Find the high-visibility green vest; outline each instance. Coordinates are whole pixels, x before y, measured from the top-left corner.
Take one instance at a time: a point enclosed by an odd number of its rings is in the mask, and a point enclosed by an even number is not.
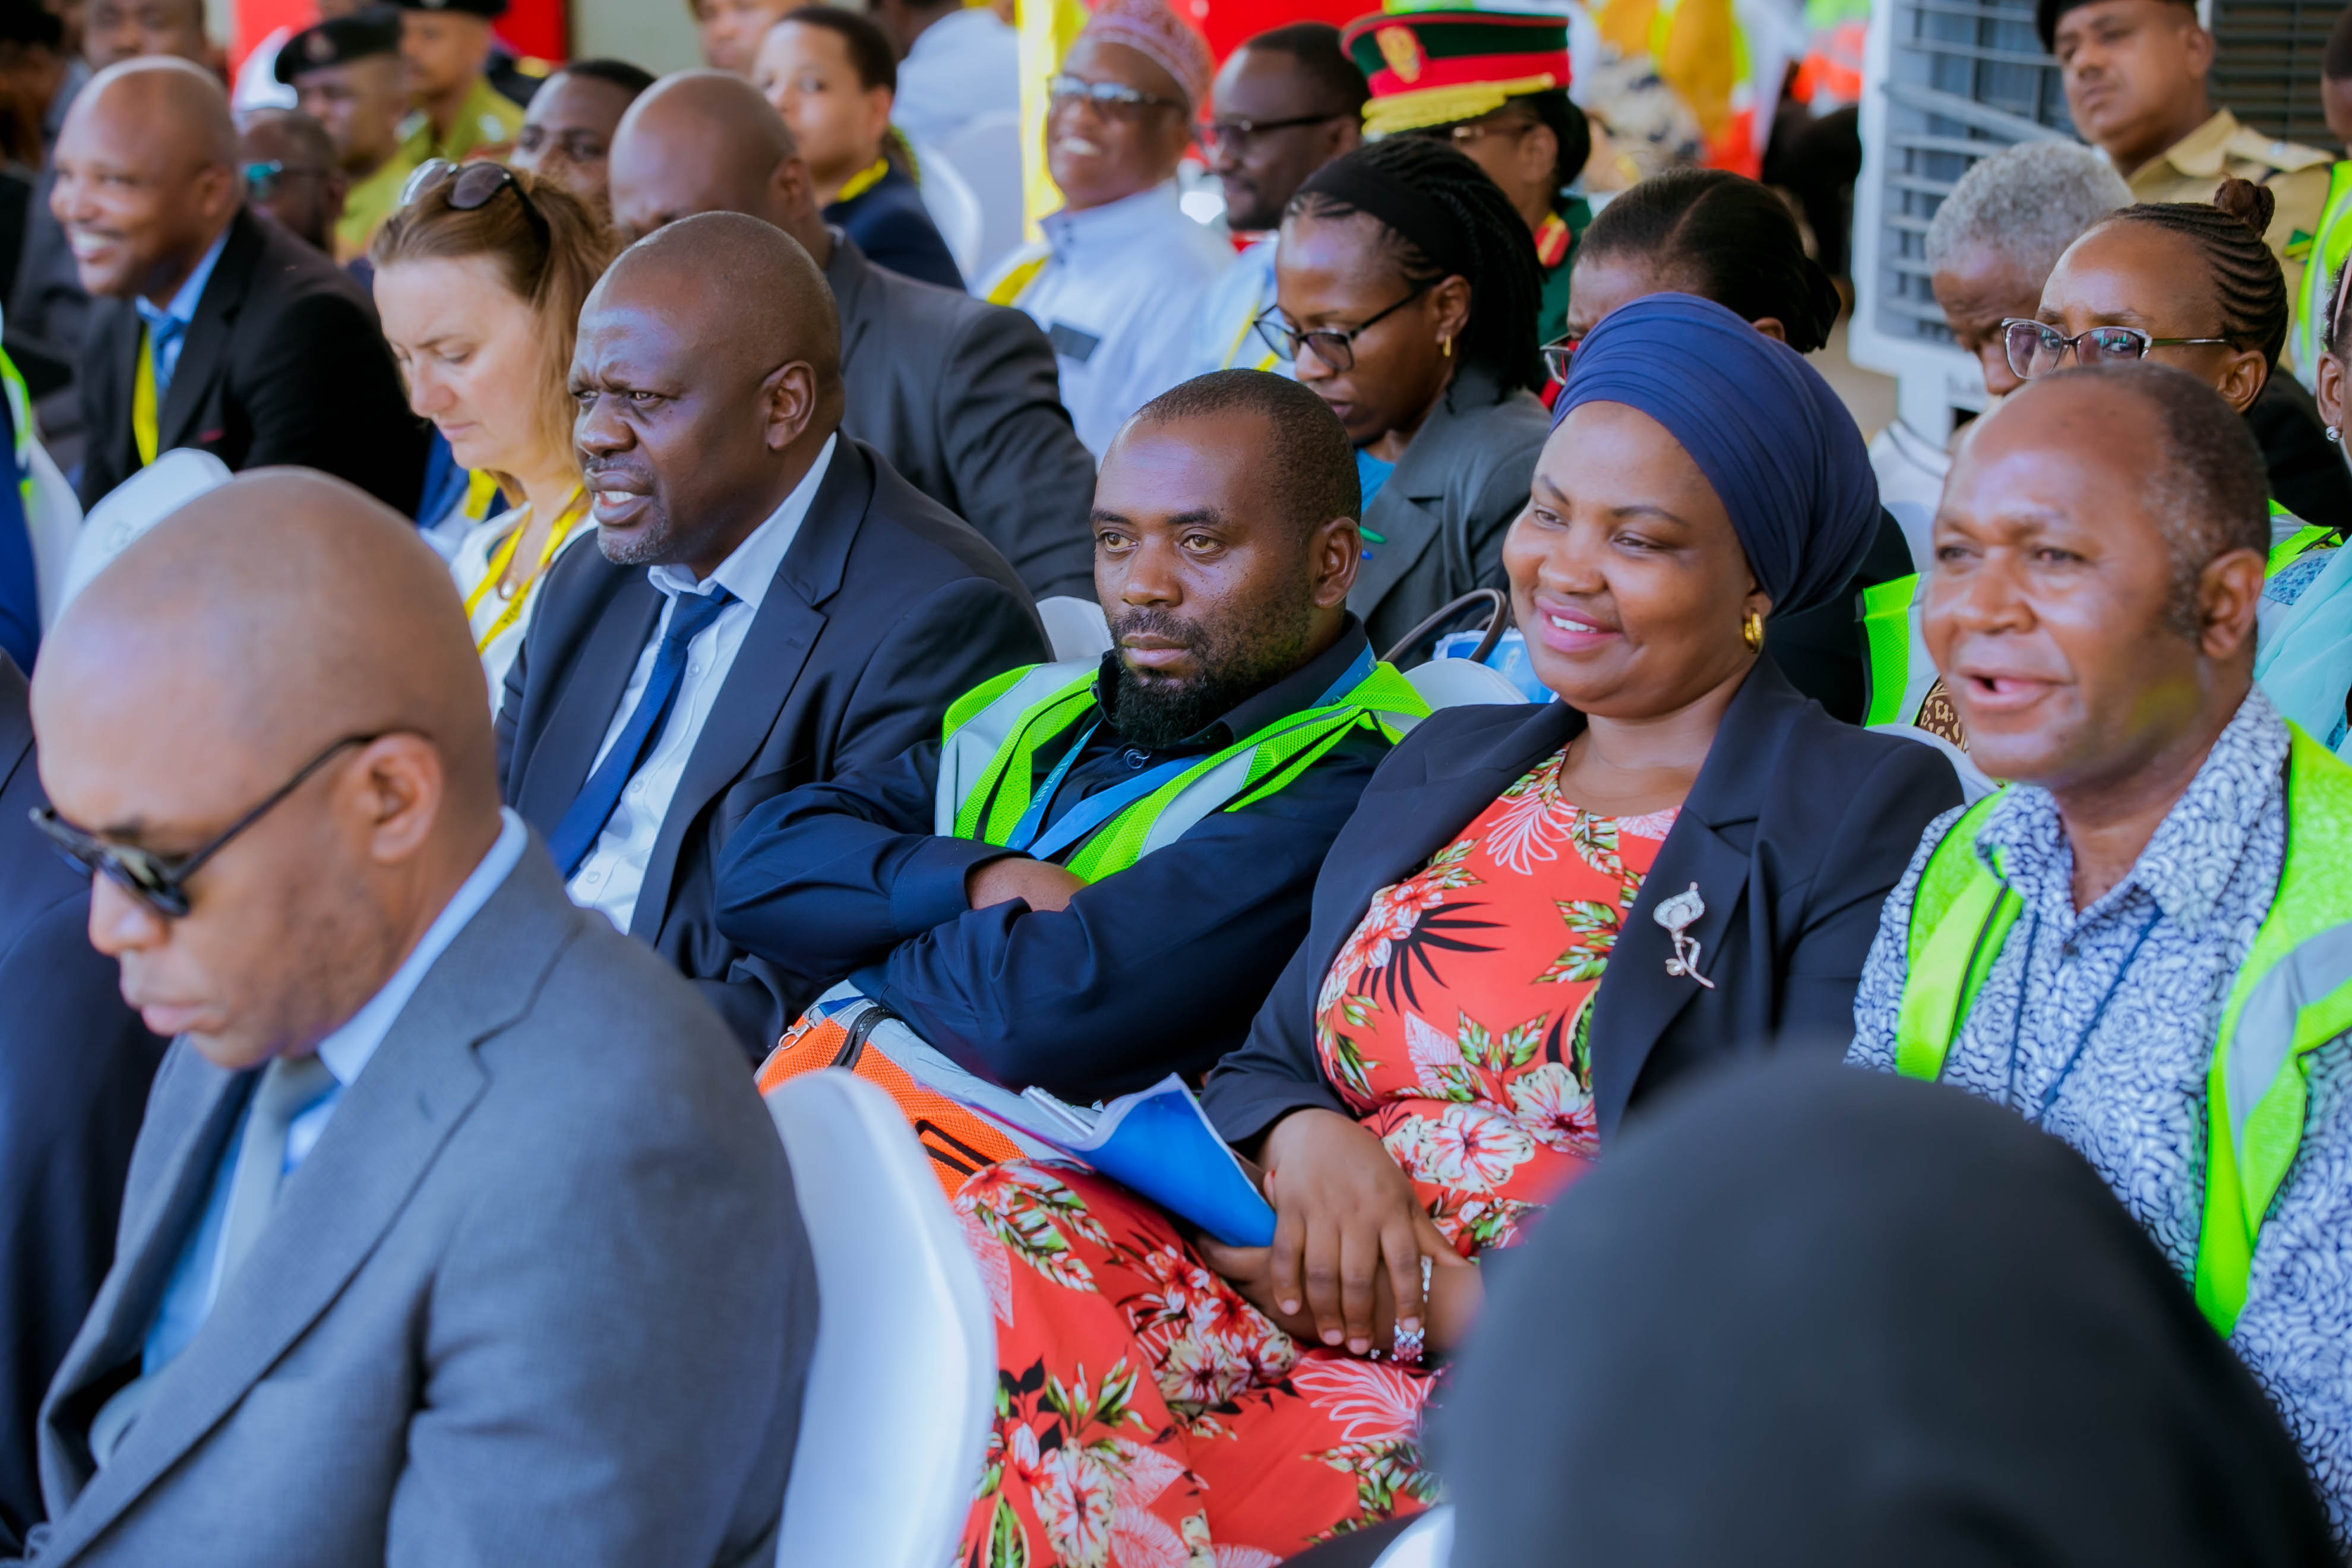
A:
[[[1924,644],[1923,618],[1927,574],[1916,574],[1867,587],[1863,591],[1861,616],[1864,639],[1867,699],[1864,724],[1918,724],[1921,711],[1938,677]],[[2274,500],[2269,502],[2273,535],[2286,534],[2269,551],[2265,577],[2274,576],[2309,551],[2333,538],[2332,531],[2321,525],[2304,523]]]
[[[2244,1304],[2256,1236],[2297,1152],[2305,1123],[2310,1055],[2352,1028],[2352,769],[2293,724],[2286,781],[2287,841],[2273,900],[2224,1003],[2207,1077],[2208,1139],[2205,1198],[2193,1282],[2199,1306],[2217,1331],[2229,1335]],[[1908,972],[1897,1015],[1895,1068],[1906,1077],[1935,1080],[2023,903],[1978,850],[1978,836],[1998,795],[1980,801],[1959,818],[1932,853],[1916,887],[1907,935]]]
[[[1197,763],[1112,816],[1085,840],[1065,868],[1088,882],[1111,875],[1179,837],[1217,809],[1235,810],[1283,789],[1360,725],[1374,729],[1392,742],[1428,714],[1428,706],[1393,666],[1379,662],[1349,689],[1327,704],[1286,714]],[[1006,672],[960,698],[947,711],[935,798],[936,834],[1006,844],[1032,804],[1036,754],[1076,729],[1096,705],[1097,662],[1073,661],[1027,667]]]
[[[2308,389],[2316,391],[2317,362],[2326,350],[2323,342],[2334,282],[2352,251],[2352,162],[2336,162],[2331,171],[2328,189],[2315,236],[2290,236],[2293,240],[2307,239],[2310,247],[2293,307],[2288,352],[2294,373]]]
[[[27,528],[31,527],[35,499],[31,456],[36,439],[34,413],[28,389],[17,367],[5,351],[0,351],[0,389],[5,391],[14,428],[13,458]]]

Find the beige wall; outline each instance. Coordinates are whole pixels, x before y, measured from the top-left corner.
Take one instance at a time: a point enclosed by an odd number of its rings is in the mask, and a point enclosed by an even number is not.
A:
[[[700,61],[685,0],[572,0],[572,52],[575,58],[605,56],[630,60],[657,73],[699,65]]]

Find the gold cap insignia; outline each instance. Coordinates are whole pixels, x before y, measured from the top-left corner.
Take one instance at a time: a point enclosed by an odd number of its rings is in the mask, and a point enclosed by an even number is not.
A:
[[[1424,58],[1417,38],[1410,28],[1402,26],[1387,26],[1376,30],[1375,40],[1384,60],[1394,74],[1407,84],[1416,81],[1423,70]]]

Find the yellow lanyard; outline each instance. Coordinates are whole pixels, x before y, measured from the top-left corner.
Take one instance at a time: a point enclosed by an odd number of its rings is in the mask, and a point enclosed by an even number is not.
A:
[[[573,527],[587,513],[584,487],[576,487],[551,530],[531,575],[515,594],[496,620],[478,637],[478,653],[485,652],[492,642],[518,618],[530,593]],[[467,600],[465,609],[469,625],[479,604],[503,579],[528,524],[528,517],[521,519],[492,553],[484,576]]]
[[[834,205],[845,203],[863,195],[881,181],[888,172],[887,157],[877,160],[871,165],[852,177],[843,184],[834,200]]]
[[[158,404],[152,338],[142,326],[140,348],[135,370],[131,412],[131,421],[136,448],[142,468],[155,462],[159,442]]]

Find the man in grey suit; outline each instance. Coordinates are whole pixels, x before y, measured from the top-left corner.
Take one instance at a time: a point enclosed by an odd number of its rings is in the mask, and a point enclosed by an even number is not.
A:
[[[664,79],[633,103],[614,135],[608,162],[614,223],[631,238],[701,212],[734,212],[760,217],[794,237],[822,269],[838,305],[846,400],[842,429],[874,447],[905,479],[972,525],[1005,558],[1034,596],[1095,597],[1090,510],[1096,468],[1062,404],[1054,351],[1025,314],[873,266],[844,233],[823,223],[809,173],[783,121],[744,79],[720,71],[687,71]]]
[[[47,643],[32,696],[51,837],[91,869],[91,940],[121,963],[122,993],[170,1047],[132,1158],[114,1264],[42,1407],[39,1458],[50,1521],[33,1537],[32,1563],[231,1568],[279,1564],[738,1564],[772,1560],[815,1320],[814,1287],[784,1154],[721,1023],[656,957],[569,902],[540,842],[499,803],[478,664],[447,574],[404,520],[343,482],[299,470],[261,470],[195,501],[130,548],[77,600]]]

